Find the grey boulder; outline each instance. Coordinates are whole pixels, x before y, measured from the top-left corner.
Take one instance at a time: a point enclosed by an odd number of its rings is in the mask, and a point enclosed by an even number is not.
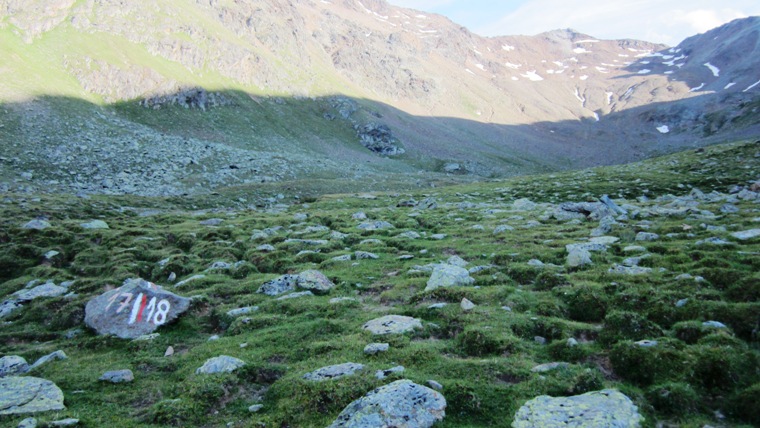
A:
[[[62,410],[66,409],[63,403],[64,399],[62,391],[52,381],[34,377],[6,377],[0,379],[0,415],[10,415]]]
[[[105,372],[98,380],[113,383],[126,383],[134,381],[134,375],[132,371],[128,369],[121,370],[111,371]]]
[[[422,328],[421,320],[414,318],[405,316],[393,315],[388,315],[383,317],[372,320],[364,324],[363,329],[367,330],[376,335],[395,334],[399,334],[408,332],[418,328]]]
[[[14,355],[11,355],[0,358],[0,378],[8,376],[13,376],[26,373],[30,370],[30,367],[26,360],[22,357]]]
[[[441,287],[464,286],[473,284],[475,281],[470,275],[469,271],[462,267],[445,264],[435,266],[426,286],[425,291],[430,291]]]
[[[267,282],[259,287],[257,293],[265,294],[271,296],[276,296],[290,291],[294,291],[297,285],[298,275],[283,275],[275,279]]]
[[[128,279],[118,288],[107,292],[89,301],[85,309],[85,321],[88,326],[102,335],[111,334],[121,338],[133,339],[152,333],[161,326],[174,320],[187,310],[190,304],[190,299],[182,297],[167,291],[152,283],[141,279]]]
[[[570,397],[558,397],[540,396],[530,400],[519,409],[512,424],[512,428],[532,428],[536,427],[549,428],[607,428],[611,427],[628,428],[640,427],[641,418],[637,408],[627,396],[615,390],[603,390]]]
[[[304,289],[317,293],[325,293],[335,287],[335,284],[331,281],[322,273],[316,270],[308,270],[300,273],[298,276],[297,283],[298,287]]]
[[[446,400],[440,393],[424,386],[416,384],[409,380],[400,380],[371,391],[363,397],[353,402],[347,406],[328,428],[363,428],[386,427],[411,428],[430,428],[434,423],[443,419],[445,415]]]

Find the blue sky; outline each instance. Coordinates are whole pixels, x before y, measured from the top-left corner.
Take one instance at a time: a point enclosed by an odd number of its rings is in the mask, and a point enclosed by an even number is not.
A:
[[[755,0],[529,0],[488,1],[484,0],[389,0],[390,4],[441,14],[479,34],[489,36],[526,34],[531,35],[554,29],[569,28],[603,39],[631,38],[668,44],[674,46],[685,38],[705,31],[737,18],[760,15],[760,1]]]

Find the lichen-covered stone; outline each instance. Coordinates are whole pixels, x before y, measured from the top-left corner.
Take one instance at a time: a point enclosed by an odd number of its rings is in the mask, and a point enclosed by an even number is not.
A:
[[[335,287],[335,284],[331,281],[322,273],[316,270],[309,270],[302,272],[298,275],[297,284],[299,288],[305,289],[317,293],[325,293]]]
[[[256,293],[265,294],[271,296],[276,296],[291,291],[295,290],[298,278],[298,275],[283,275],[275,279],[267,282],[260,286]]]
[[[364,365],[350,362],[342,364],[324,367],[304,375],[303,378],[312,381],[322,381],[354,375],[355,373],[364,369]]]
[[[430,291],[441,287],[464,286],[473,284],[476,281],[470,275],[469,271],[463,267],[450,265],[451,264],[442,264],[435,266],[426,286],[425,291]]]
[[[66,409],[63,403],[64,399],[62,391],[52,381],[34,377],[6,377],[0,379],[0,415],[10,415],[62,410]]]
[[[615,390],[603,390],[570,397],[559,397],[539,396],[529,401],[519,409],[512,424],[512,428],[638,428],[642,419],[637,408],[627,396]]]
[[[364,324],[363,329],[367,330],[374,334],[380,335],[389,334],[398,334],[407,332],[422,327],[421,320],[414,318],[405,316],[393,315],[388,315],[383,317],[372,320]]]
[[[141,279],[128,279],[118,288],[107,292],[89,301],[85,309],[85,321],[87,325],[95,330],[100,334],[112,334],[122,338],[133,339],[153,332],[162,325],[170,322],[175,319],[188,309],[191,300],[166,291],[156,285]]]
[[[409,380],[400,380],[371,391],[363,397],[353,402],[347,406],[329,428],[365,428],[386,427],[409,428],[426,428],[443,419],[445,415],[446,401],[443,395],[429,388],[416,384]]]
[[[101,229],[109,229],[109,228],[108,224],[104,221],[100,220],[95,220],[88,222],[79,224],[81,228],[94,230]]]
[[[30,367],[26,360],[22,357],[14,355],[11,355],[0,358],[0,378],[8,376],[12,376],[27,373],[30,369]]]
[[[220,356],[218,357],[210,358],[200,368],[196,369],[196,374],[206,374],[229,373],[245,365],[245,362],[237,358],[226,356]]]
[[[128,369],[123,370],[118,370],[105,372],[98,380],[113,383],[126,383],[134,381],[134,375],[132,371]]]

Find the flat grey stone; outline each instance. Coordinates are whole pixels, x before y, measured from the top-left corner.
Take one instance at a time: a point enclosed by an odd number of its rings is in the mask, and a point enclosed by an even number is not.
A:
[[[296,292],[292,293],[282,296],[279,297],[275,300],[286,300],[304,297],[315,296],[313,295],[315,294],[310,291],[305,291],[301,292]]]
[[[162,325],[169,323],[178,317],[188,309],[190,304],[190,299],[171,293],[152,283],[141,279],[127,279],[121,287],[107,292],[90,300],[85,307],[85,323],[99,334],[112,334],[118,337],[132,339],[152,333]]]
[[[513,231],[514,227],[507,225],[499,225],[493,230],[493,234],[496,235],[502,234],[509,231]]]
[[[215,218],[210,219],[204,220],[199,222],[200,225],[209,226],[218,226],[223,223],[224,219]]]
[[[652,269],[643,267],[636,266],[630,267],[616,264],[608,270],[608,273],[626,275],[644,275],[652,273]]]
[[[361,251],[355,251],[355,256],[357,260],[370,259],[379,259],[379,256],[373,253]]]
[[[262,404],[257,404],[255,405],[251,405],[248,409],[249,412],[254,413],[258,412],[260,410],[264,407]]]
[[[728,328],[726,325],[720,322],[716,321],[706,321],[701,324],[705,327],[709,327],[713,328],[724,329]]]
[[[210,358],[201,367],[196,370],[196,374],[207,374],[228,373],[232,372],[245,365],[245,362],[236,358],[228,356],[220,356],[218,357]]]
[[[387,343],[372,343],[365,346],[364,351],[365,355],[375,355],[379,353],[388,352],[390,345]]]
[[[198,279],[202,279],[206,277],[206,275],[201,274],[197,274],[175,284],[174,287],[177,288],[187,284],[187,283],[198,280]]]
[[[74,426],[78,425],[80,421],[79,419],[72,418],[68,418],[66,419],[49,422],[47,425],[53,427],[61,427]]]
[[[403,373],[406,369],[402,366],[397,366],[389,369],[376,371],[375,376],[376,378],[380,380],[384,379],[393,374]]]
[[[530,400],[519,409],[512,424],[512,428],[607,428],[616,427],[634,428],[639,427],[642,419],[637,408],[629,398],[616,390],[603,390],[570,397],[558,397],[540,396]]]
[[[375,221],[371,222],[365,222],[356,227],[361,230],[371,231],[391,229],[395,227],[392,224],[385,221]]]
[[[30,369],[30,367],[26,360],[22,357],[14,355],[0,357],[0,378],[10,376],[14,376],[23,374],[27,373]]]
[[[34,377],[9,377],[0,378],[0,415],[10,415],[62,410],[66,409],[63,403],[64,399],[62,391],[52,381]]]
[[[369,428],[384,427],[429,428],[436,422],[441,420],[445,417],[446,399],[439,393],[429,388],[416,384],[409,380],[400,380],[376,389],[348,405],[328,428]]]
[[[23,420],[17,425],[17,428],[36,428],[38,423],[36,422],[38,421],[34,418],[27,418]]]
[[[85,223],[81,223],[80,226],[81,227],[85,229],[95,230],[104,229],[109,229],[109,228],[108,224],[104,221],[100,220],[94,220]]]
[[[472,302],[466,298],[463,298],[461,302],[460,301],[460,306],[463,311],[470,311],[475,308],[476,305]]]
[[[438,382],[434,380],[428,380],[427,383],[429,387],[435,390],[439,391],[443,390],[443,385],[442,385]]]
[[[134,375],[132,371],[128,369],[121,370],[111,371],[105,372],[98,380],[113,383],[126,383],[134,381]]]
[[[555,370],[562,368],[566,368],[570,366],[570,364],[565,362],[553,362],[539,365],[532,368],[530,372],[539,373],[543,373]]]
[[[22,226],[22,228],[27,229],[38,230],[42,230],[51,227],[51,225],[48,221],[39,219],[35,219],[28,222]]]
[[[741,240],[749,240],[760,236],[760,229],[751,229],[753,230],[749,230],[737,232],[730,234],[735,238]]]
[[[476,281],[471,277],[468,270],[462,267],[448,264],[435,265],[426,286],[425,291],[430,291],[441,287],[464,286],[471,285]]]
[[[252,306],[248,307],[245,307],[231,310],[227,312],[227,315],[231,317],[236,317],[254,312],[259,310],[259,306]]]
[[[354,375],[355,373],[364,369],[364,365],[355,363],[349,363],[351,362],[342,364],[324,367],[312,372],[308,373],[303,376],[304,379],[312,381],[322,381]]]
[[[590,252],[587,250],[582,248],[574,247],[568,253],[566,260],[566,265],[570,267],[578,267],[585,266],[593,264]]]
[[[376,335],[395,334],[399,334],[408,332],[418,328],[422,328],[421,320],[414,318],[405,316],[393,315],[388,315],[383,317],[372,320],[364,324],[363,329],[367,330]]]

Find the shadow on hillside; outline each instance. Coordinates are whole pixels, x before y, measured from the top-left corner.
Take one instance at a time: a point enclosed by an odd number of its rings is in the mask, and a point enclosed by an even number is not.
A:
[[[0,153],[6,168],[15,169],[12,159],[42,142],[46,150],[36,158],[35,167],[44,168],[61,160],[51,148],[83,144],[95,140],[127,146],[137,138],[160,144],[165,137],[227,145],[252,152],[267,152],[283,161],[304,163],[292,177],[269,172],[275,181],[340,178],[349,181],[358,180],[364,170],[379,174],[413,174],[420,171],[480,177],[498,177],[629,162],[682,149],[760,135],[760,117],[752,116],[744,122],[736,122],[735,105],[725,106],[715,96],[705,95],[682,102],[666,103],[632,109],[603,116],[600,121],[586,120],[510,125],[488,123],[460,118],[415,116],[383,103],[339,95],[315,98],[259,97],[239,91],[208,92],[194,88],[149,99],[102,106],[79,99],[41,95],[27,102],[2,105],[0,109]],[[360,144],[359,130],[367,124],[385,125],[406,152],[399,156],[381,156]],[[116,162],[103,151],[99,162]],[[671,132],[663,134],[656,128],[668,125]],[[699,111],[700,106],[711,110],[707,114]],[[180,159],[184,153],[173,153]]]

